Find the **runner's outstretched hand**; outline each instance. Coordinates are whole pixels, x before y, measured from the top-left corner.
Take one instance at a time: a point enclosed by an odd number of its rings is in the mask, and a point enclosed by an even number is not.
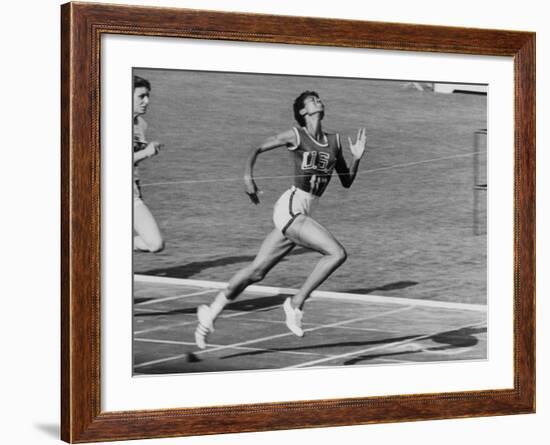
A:
[[[349,136],[348,138],[350,150],[354,158],[359,160],[363,156],[366,146],[366,128],[360,128],[357,132],[356,142],[354,144]]]

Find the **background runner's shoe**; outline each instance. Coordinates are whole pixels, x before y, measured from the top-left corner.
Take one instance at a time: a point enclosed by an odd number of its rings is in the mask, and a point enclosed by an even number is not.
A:
[[[295,310],[291,305],[291,299],[289,296],[285,301],[283,305],[284,312],[286,317],[286,324],[290,331],[297,336],[302,337],[304,336],[304,332],[302,328],[302,320],[303,312],[296,308]]]
[[[200,349],[205,349],[207,344],[206,341],[209,334],[214,331],[213,321],[210,312],[210,308],[206,305],[200,305],[197,310],[197,317],[199,323],[195,331],[195,341],[197,345]]]

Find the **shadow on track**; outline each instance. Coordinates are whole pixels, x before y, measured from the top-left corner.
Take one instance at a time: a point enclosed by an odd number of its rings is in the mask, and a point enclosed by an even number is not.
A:
[[[422,339],[422,341],[431,341],[442,344],[441,346],[418,348],[413,349],[409,347],[404,351],[368,354],[354,357],[344,362],[343,365],[354,365],[366,361],[373,360],[379,358],[392,357],[401,355],[419,353],[427,351],[441,351],[475,346],[479,341],[474,335],[488,331],[485,327],[479,328],[468,327],[462,329],[439,333],[433,336]],[[256,356],[271,353],[314,350],[327,348],[340,347],[364,347],[375,346],[410,340],[422,336],[422,334],[415,334],[406,336],[389,338],[372,341],[350,341],[334,343],[325,343],[317,345],[310,345],[301,347],[283,348],[271,348],[267,350],[251,351],[244,352],[221,357],[220,359],[236,358],[246,356]]]
[[[256,254],[252,255],[238,255],[225,257],[221,257],[202,261],[197,261],[172,267],[152,269],[144,272],[135,272],[144,275],[160,276],[175,278],[189,278],[207,269],[241,263],[248,263],[254,260]],[[302,248],[297,248],[287,255],[287,257],[281,261],[286,261],[289,256],[299,255],[313,252],[311,250]]]
[[[343,290],[341,292],[347,293],[362,294],[369,294],[378,291],[387,291],[404,289],[410,287],[420,284],[415,281],[396,281],[398,282],[388,283],[380,286],[369,288],[359,288]]]
[[[326,343],[315,345],[311,345],[299,347],[283,348],[271,348],[268,350],[249,351],[230,355],[219,358],[223,359],[246,356],[256,356],[269,353],[313,350],[336,347],[356,347],[373,346],[395,342],[408,340],[416,337],[416,335],[411,335],[409,336],[398,337],[369,341],[348,341],[333,343]]]
[[[366,361],[373,360],[379,358],[384,358],[426,352],[448,351],[463,348],[470,348],[476,345],[480,341],[474,335],[488,332],[486,327],[479,328],[467,327],[461,329],[440,333],[422,340],[425,341],[430,340],[442,346],[423,347],[401,351],[378,354],[369,354],[356,357],[344,362],[344,365],[354,365]]]

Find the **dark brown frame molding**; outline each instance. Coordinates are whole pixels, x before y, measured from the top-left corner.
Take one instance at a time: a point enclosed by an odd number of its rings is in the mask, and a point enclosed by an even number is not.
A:
[[[70,443],[299,428],[529,413],[535,412],[535,33],[311,18],[83,3],[62,4],[61,138],[61,203],[62,238],[61,245],[61,351],[61,438]],[[102,412],[100,401],[100,146],[100,68],[101,38],[102,34],[116,34],[277,43],[504,56],[513,57],[515,76],[515,107],[514,276],[509,278],[514,284],[514,389],[276,403],[120,412]]]

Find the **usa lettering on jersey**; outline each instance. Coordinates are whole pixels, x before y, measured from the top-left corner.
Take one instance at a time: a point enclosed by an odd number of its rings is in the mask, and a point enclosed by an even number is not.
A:
[[[301,168],[303,170],[314,170],[326,173],[328,173],[328,166],[330,158],[329,154],[325,152],[311,151],[303,152]]]

